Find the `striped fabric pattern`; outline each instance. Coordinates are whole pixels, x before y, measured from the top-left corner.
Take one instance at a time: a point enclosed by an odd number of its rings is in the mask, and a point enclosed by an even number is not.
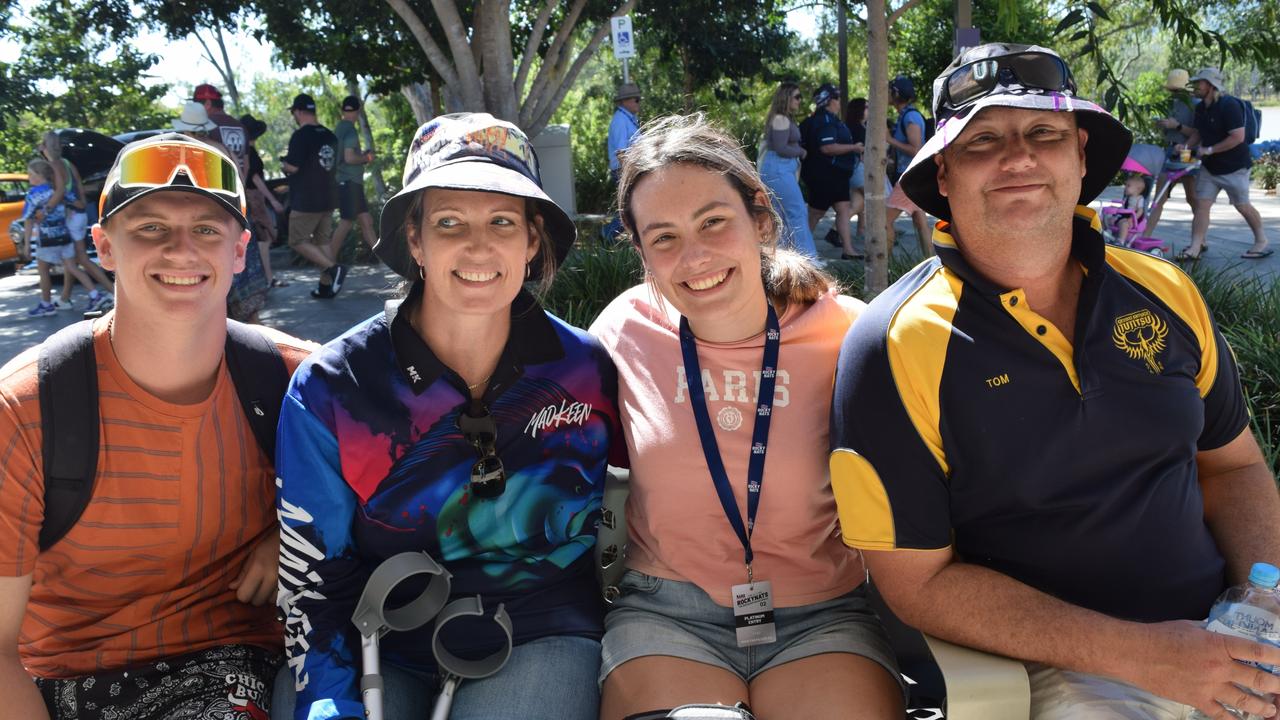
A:
[[[0,465],[0,576],[33,575],[32,591],[18,644],[25,667],[37,677],[68,677],[121,668],[229,642],[279,649],[282,633],[270,605],[258,609],[238,602],[228,586],[238,575],[255,542],[275,530],[273,467],[254,439],[224,364],[210,398],[195,405],[173,405],[153,397],[127,377],[111,350],[105,317],[95,328],[101,423],[101,441],[94,497],[75,527],[46,553],[39,554],[37,537],[43,516],[41,437],[35,351],[28,351],[0,370]],[[272,333],[291,370],[310,350],[304,342]]]

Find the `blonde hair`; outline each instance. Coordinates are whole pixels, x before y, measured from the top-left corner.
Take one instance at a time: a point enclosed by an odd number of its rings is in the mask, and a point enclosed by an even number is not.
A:
[[[538,293],[544,293],[551,287],[557,268],[556,247],[546,227],[535,222],[535,218],[542,217],[537,201],[531,198],[523,198],[525,202],[525,215],[530,227],[537,236],[538,253],[531,262],[540,261],[541,273],[537,287]],[[426,188],[412,196],[406,209],[403,230],[406,244],[421,230],[425,193],[432,188]],[[473,192],[486,192],[481,189]]]
[[[781,308],[793,303],[809,304],[837,286],[836,280],[799,252],[776,247],[782,221],[768,200],[768,190],[737,142],[723,131],[709,123],[701,112],[690,115],[665,117],[646,125],[622,154],[616,202],[625,229],[643,260],[643,253],[638,241],[637,224],[631,199],[638,183],[651,173],[661,168],[678,163],[696,166],[723,177],[739,195],[752,216],[768,218],[767,228],[760,242],[761,280],[771,301]]]
[[[773,96],[769,109],[766,114],[764,124],[764,132],[767,137],[772,127],[773,118],[777,115],[782,115],[790,118],[789,104],[794,93],[799,91],[798,84],[790,82],[783,82],[778,87]]]
[[[33,174],[38,174],[48,182],[53,184],[56,180],[56,176],[52,164],[46,160],[37,158],[28,162],[27,167],[28,173]]]

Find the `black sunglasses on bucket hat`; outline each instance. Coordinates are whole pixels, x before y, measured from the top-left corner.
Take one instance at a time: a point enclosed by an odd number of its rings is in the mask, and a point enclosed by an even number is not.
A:
[[[1079,126],[1089,134],[1085,149],[1086,173],[1081,185],[1080,204],[1088,204],[1102,192],[1121,166],[1132,142],[1132,133],[1103,108],[1092,102],[1078,97],[1069,69],[1055,52],[1044,47],[1007,43],[990,43],[969,49],[957,57],[934,81],[934,110],[938,123],[936,132],[914,157],[899,181],[902,189],[913,203],[943,221],[951,218],[949,201],[938,190],[936,156],[961,135],[968,122],[988,108],[1010,107],[1049,112],[1073,112]],[[1062,64],[1059,70],[1054,70],[1055,63],[1027,57],[1034,54],[1045,56]]]

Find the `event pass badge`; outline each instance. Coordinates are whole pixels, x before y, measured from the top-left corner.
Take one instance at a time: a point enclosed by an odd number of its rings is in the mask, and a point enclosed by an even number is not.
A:
[[[733,607],[735,619],[736,640],[739,647],[748,647],[776,642],[776,627],[774,621],[774,606],[772,596],[771,583],[766,580],[732,586]]]

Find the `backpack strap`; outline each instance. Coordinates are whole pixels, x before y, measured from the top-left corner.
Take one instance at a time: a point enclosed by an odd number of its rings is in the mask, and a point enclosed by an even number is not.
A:
[[[92,321],[86,320],[68,326],[56,332],[41,345],[37,365],[42,434],[42,455],[44,475],[44,518],[39,535],[39,548],[43,552],[60,540],[78,520],[91,499],[97,467],[99,444],[99,415],[96,359],[94,355]]]
[[[229,372],[241,404],[257,442],[274,466],[277,427],[281,405],[291,376],[277,345],[260,331],[249,325],[228,319],[227,327],[226,358]]]

